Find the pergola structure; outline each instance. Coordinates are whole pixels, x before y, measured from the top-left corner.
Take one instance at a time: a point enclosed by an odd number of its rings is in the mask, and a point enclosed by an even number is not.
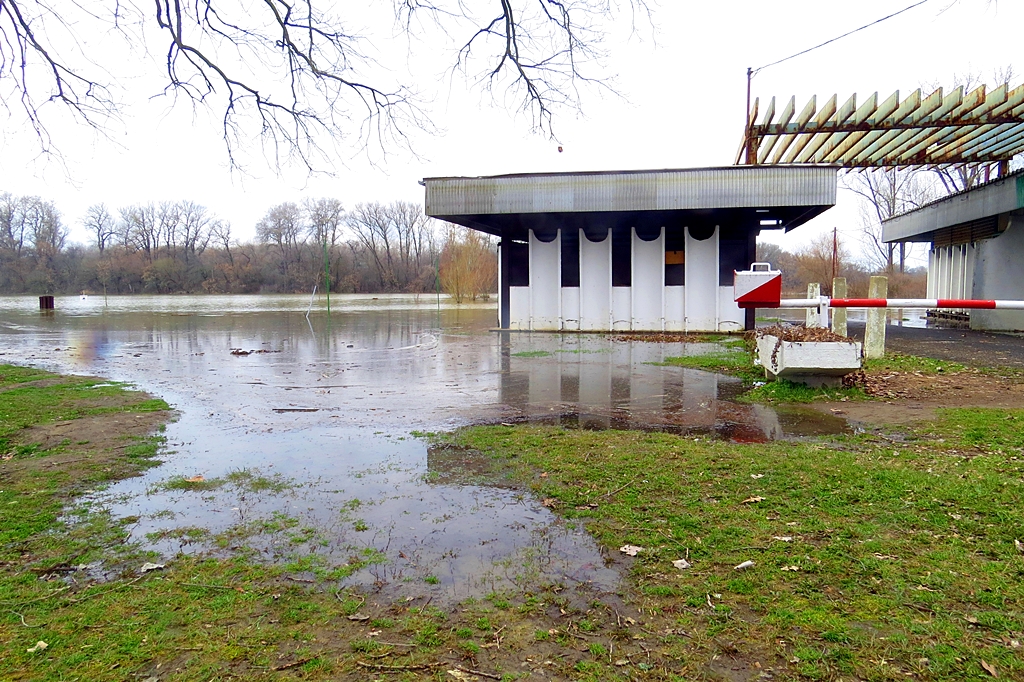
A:
[[[818,110],[815,96],[797,113],[795,96],[779,112],[774,96],[761,115],[757,99],[748,109],[747,125],[736,160],[736,164],[834,164],[844,168],[864,168],[921,166],[930,167],[967,164],[993,164],[999,175],[1007,175],[1010,159],[1024,151],[1024,84],[1012,89],[1004,84],[990,91],[982,86],[968,92],[959,86],[946,95],[941,87],[927,96],[919,89],[901,100],[899,90],[880,102],[877,92],[858,105],[856,94],[840,105],[835,94]]]

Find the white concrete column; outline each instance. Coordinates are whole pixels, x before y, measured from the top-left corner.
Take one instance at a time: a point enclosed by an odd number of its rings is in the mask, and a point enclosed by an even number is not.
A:
[[[867,319],[865,333],[864,354],[865,358],[882,358],[885,353],[885,341],[887,309],[883,308],[868,308],[867,313]],[[869,283],[868,298],[887,298],[887,278],[883,276],[871,276]]]
[[[819,313],[817,308],[806,308],[805,326],[809,328],[820,326],[819,321]],[[816,299],[820,297],[820,283],[808,283],[807,288],[807,299]]]
[[[847,336],[847,308],[831,308],[832,319],[831,322],[831,330],[835,333],[841,336]],[[833,279],[832,288],[832,298],[847,298],[847,282],[845,277],[837,277]]]
[[[610,230],[604,241],[591,242],[581,229],[579,242],[580,250],[580,329],[586,331],[608,331],[611,327],[611,236]]]
[[[558,330],[561,304],[560,253],[560,239],[556,237],[553,241],[545,243],[538,239],[532,229],[529,233],[530,275],[530,291],[531,329],[549,331]]]
[[[684,311],[685,315],[685,331],[718,331],[718,322],[719,230],[717,226],[710,238],[702,240],[693,239],[689,227],[686,228],[685,243]]]
[[[659,331],[663,329],[664,263],[664,232],[657,239],[648,242],[641,240],[634,230],[632,234],[632,276],[631,280],[632,310],[632,330]]]

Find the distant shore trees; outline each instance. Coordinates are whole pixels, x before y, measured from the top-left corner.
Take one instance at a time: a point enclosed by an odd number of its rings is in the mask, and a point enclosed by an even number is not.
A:
[[[403,201],[361,203],[348,210],[336,198],[310,198],[300,203],[286,202],[269,208],[255,226],[255,240],[243,242],[235,238],[231,225],[194,201],[137,204],[119,207],[95,204],[80,219],[92,242],[88,245],[68,244],[69,231],[55,205],[39,197],[23,197],[0,191],[0,294],[63,294],[85,292],[118,294],[223,293],[306,293],[316,286],[338,293],[427,293],[439,289],[438,271],[451,247],[444,224],[426,217],[420,205]],[[459,301],[496,290],[495,273],[497,260],[493,248],[474,246],[487,240],[471,236],[459,241],[459,260],[479,258],[487,262],[468,264],[478,282],[453,294]]]

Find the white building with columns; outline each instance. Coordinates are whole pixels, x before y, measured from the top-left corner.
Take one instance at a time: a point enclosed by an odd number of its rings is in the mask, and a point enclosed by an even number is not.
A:
[[[757,234],[763,229],[792,229],[835,205],[837,167],[836,166],[737,166],[718,168],[640,171],[525,174],[470,178],[426,178],[426,215],[499,236],[499,328],[511,330],[552,331],[737,331],[753,328],[753,311],[743,311],[733,302],[733,271],[747,269],[755,259]]]

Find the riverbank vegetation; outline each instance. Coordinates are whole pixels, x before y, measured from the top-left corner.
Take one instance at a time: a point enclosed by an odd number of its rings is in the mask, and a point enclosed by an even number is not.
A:
[[[194,202],[184,201],[142,204],[112,208],[101,204],[90,207],[80,222],[90,235],[90,245],[69,243],[69,230],[55,205],[43,199],[0,192],[0,294],[64,294],[84,292],[119,294],[152,293],[309,293],[314,286],[340,293],[434,293],[438,288],[459,298],[474,298],[497,290],[495,243],[486,235],[426,218],[420,205],[406,202],[358,204],[347,210],[338,199],[310,199],[300,204],[286,202],[270,208],[255,226],[255,240],[240,240],[230,224]]]

